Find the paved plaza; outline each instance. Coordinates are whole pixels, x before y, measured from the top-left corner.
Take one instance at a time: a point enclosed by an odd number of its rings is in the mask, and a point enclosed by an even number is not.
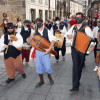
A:
[[[35,70],[35,63],[30,60],[30,67],[24,66],[25,73],[27,74],[27,78],[25,79],[23,79],[21,75],[17,72],[16,75],[15,81],[9,84],[5,84],[5,80],[7,79],[7,75],[5,71],[3,60],[3,56],[1,53],[0,58],[0,100],[100,100],[100,93],[98,89],[98,78],[95,71],[94,73],[93,70],[95,63],[93,52],[88,56],[86,58],[86,65],[83,70],[83,74],[82,75],[80,88],[79,92],[73,94],[69,92],[69,89],[71,89],[72,83],[72,61],[70,52],[70,48],[67,48],[66,59],[64,62],[60,56],[60,58],[59,64],[58,62],[56,65],[54,56],[51,56],[51,63],[53,71],[52,77],[53,77],[55,83],[53,84],[55,85],[50,85],[49,81],[45,72],[44,76],[45,84],[42,86],[36,89],[35,90],[35,85],[39,82],[39,78]]]

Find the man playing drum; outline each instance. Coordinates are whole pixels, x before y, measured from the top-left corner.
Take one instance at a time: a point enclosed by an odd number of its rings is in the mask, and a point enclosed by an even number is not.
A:
[[[12,36],[10,35],[14,35],[14,28],[13,23],[8,23],[7,26],[7,33],[3,35],[2,36],[0,40],[0,52],[3,51],[4,51],[4,62],[7,74],[8,74],[8,80],[7,78],[6,83],[9,83],[15,80],[15,71],[19,71],[19,73],[23,76],[21,77],[26,78],[26,74],[24,72],[22,60],[21,51],[22,50],[16,49],[22,47],[23,41],[22,36],[19,34],[17,34],[15,35],[18,40],[17,41],[13,41],[10,37]]]
[[[57,24],[53,25],[52,29],[55,36],[56,36],[58,35],[56,34],[57,32],[61,34],[62,36],[63,34],[62,40],[62,44],[61,48],[59,47],[54,47],[54,49],[58,54],[56,57],[55,55],[56,61],[57,64],[59,61],[59,51],[61,50],[63,60],[65,60],[65,56],[64,58],[66,51],[66,38],[65,40],[64,35],[67,31],[67,29],[65,25],[63,25],[65,24],[61,22],[60,24],[60,20],[59,17],[56,17],[55,19],[56,23]],[[62,18],[62,20],[63,20],[63,19]],[[56,37],[56,38],[57,38],[58,37]],[[59,44],[58,43],[58,45],[59,45]]]
[[[24,20],[24,26],[20,28],[19,27],[17,32],[18,32],[19,35],[20,33],[23,39],[23,43],[22,54],[22,61],[23,61],[25,57],[25,65],[28,66],[29,66],[29,59],[30,55],[31,45],[30,46],[27,42],[27,38],[28,38],[33,34],[34,34],[35,31],[30,27],[31,21],[29,20]]]

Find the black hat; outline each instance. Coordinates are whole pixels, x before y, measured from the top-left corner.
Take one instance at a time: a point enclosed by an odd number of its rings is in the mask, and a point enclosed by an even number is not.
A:
[[[7,28],[14,28],[14,26],[12,22],[7,24]]]
[[[61,18],[57,17],[56,16],[55,21],[60,20],[60,19]]]
[[[36,21],[37,22],[43,23],[43,19],[41,18],[37,18]]]
[[[31,21],[29,20],[24,20],[24,23],[31,23]]]

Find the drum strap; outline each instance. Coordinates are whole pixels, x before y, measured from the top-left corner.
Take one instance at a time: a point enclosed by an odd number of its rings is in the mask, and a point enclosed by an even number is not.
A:
[[[89,26],[86,26],[88,25],[84,26],[81,30],[83,30]]]
[[[82,27],[79,31],[81,31],[88,27],[87,25],[86,25]],[[76,24],[74,27],[76,30],[77,31],[78,31],[77,26]]]

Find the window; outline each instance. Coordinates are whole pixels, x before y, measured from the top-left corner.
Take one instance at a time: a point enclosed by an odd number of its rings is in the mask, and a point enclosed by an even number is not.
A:
[[[35,0],[31,0],[31,2],[35,2]]]
[[[35,20],[36,16],[36,10],[35,9],[31,9],[31,20]]]
[[[40,1],[38,2],[42,4],[42,0],[38,0]]]
[[[45,0],[45,4],[48,5],[48,0]]]
[[[43,11],[41,10],[39,10],[39,17],[42,18],[43,18]]]

